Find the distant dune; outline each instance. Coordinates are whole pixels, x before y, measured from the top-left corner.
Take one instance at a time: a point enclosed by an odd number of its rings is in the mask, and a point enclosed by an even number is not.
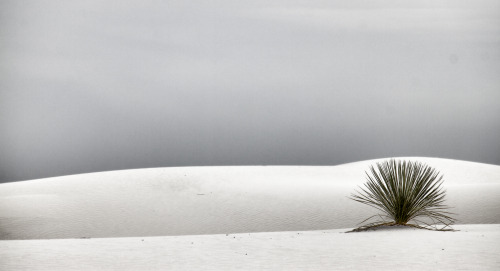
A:
[[[154,168],[93,173],[0,184],[0,239],[48,239],[59,238],[156,236],[206,234],[334,229],[352,227],[376,211],[346,198],[365,181],[364,171],[378,160],[370,160],[336,166],[254,166]],[[416,157],[412,158],[400,158],[425,162],[445,175],[444,187],[448,192],[448,203],[457,214],[458,224],[491,224],[500,223],[500,166],[445,159]]]

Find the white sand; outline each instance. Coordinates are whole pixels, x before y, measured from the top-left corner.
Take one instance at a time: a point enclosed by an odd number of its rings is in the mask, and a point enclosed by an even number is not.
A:
[[[430,158],[409,158],[428,163],[446,176],[444,186],[448,193],[449,205],[453,206],[460,224],[484,224],[456,226],[461,232],[433,232],[421,230],[397,230],[344,234],[342,230],[322,230],[328,229],[351,228],[376,211],[346,198],[359,186],[365,182],[364,172],[375,160],[328,167],[198,167],[142,169],[75,175],[4,184],[0,184],[0,240],[0,270],[17,270],[124,269],[137,270],[166,269],[173,270],[273,269],[277,270],[376,269],[399,267],[422,269],[499,269],[500,217],[500,166],[453,160]],[[12,240],[17,239],[50,239],[55,240]],[[57,239],[90,237],[93,239]]]
[[[127,238],[81,239],[28,240],[0,241],[0,259],[3,270],[500,270],[500,224],[491,225],[463,225],[455,226],[460,232],[435,232],[408,228],[356,233],[346,233],[342,230],[260,233],[220,235],[205,235]]]
[[[303,230],[315,230],[354,227],[365,218],[373,214],[374,210],[347,198],[357,186],[365,182],[364,171],[375,161],[365,161],[343,165],[326,167],[207,167],[161,168],[117,171],[67,176],[4,184],[0,184],[0,239],[15,239],[150,236]],[[482,164],[453,160],[425,158],[413,158],[413,160],[424,161],[440,170],[445,176],[444,186],[448,191],[449,204],[455,207],[459,224],[500,223],[500,166]]]

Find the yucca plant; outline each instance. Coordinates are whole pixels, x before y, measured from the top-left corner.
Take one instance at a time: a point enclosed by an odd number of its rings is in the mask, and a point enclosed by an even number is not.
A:
[[[401,161],[392,159],[380,163],[376,163],[376,167],[370,166],[371,175],[366,171],[367,181],[361,191],[356,191],[357,194],[352,194],[351,199],[370,206],[380,210],[383,214],[378,214],[365,219],[361,224],[375,217],[379,218],[377,221],[364,225],[353,230],[354,231],[361,231],[381,226],[392,226],[397,225],[408,226],[432,230],[447,231],[454,230],[450,227],[456,220],[451,217],[452,213],[448,212],[449,207],[444,204],[445,192],[441,187],[443,180],[443,176],[433,168],[419,162],[405,161]],[[415,222],[415,225],[409,222]]]

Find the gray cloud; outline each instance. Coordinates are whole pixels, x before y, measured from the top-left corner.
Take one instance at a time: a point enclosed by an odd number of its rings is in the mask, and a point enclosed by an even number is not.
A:
[[[459,3],[452,1],[405,2],[369,1],[285,1],[237,3],[230,1],[166,1],[104,3],[100,1],[4,1],[0,12],[0,181],[12,181],[85,172],[146,167],[202,165],[305,164],[335,164],[359,160],[391,156],[434,156],[500,164],[500,143],[497,138],[500,128],[500,9],[497,1],[474,1]]]

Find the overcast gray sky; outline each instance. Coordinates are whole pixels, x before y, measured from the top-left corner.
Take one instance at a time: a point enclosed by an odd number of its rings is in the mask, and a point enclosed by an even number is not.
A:
[[[0,181],[14,181],[79,173],[132,168],[210,165],[331,165],[367,159],[397,156],[430,156],[500,164],[500,1],[317,1],[55,1],[34,1],[2,0],[0,7]]]

